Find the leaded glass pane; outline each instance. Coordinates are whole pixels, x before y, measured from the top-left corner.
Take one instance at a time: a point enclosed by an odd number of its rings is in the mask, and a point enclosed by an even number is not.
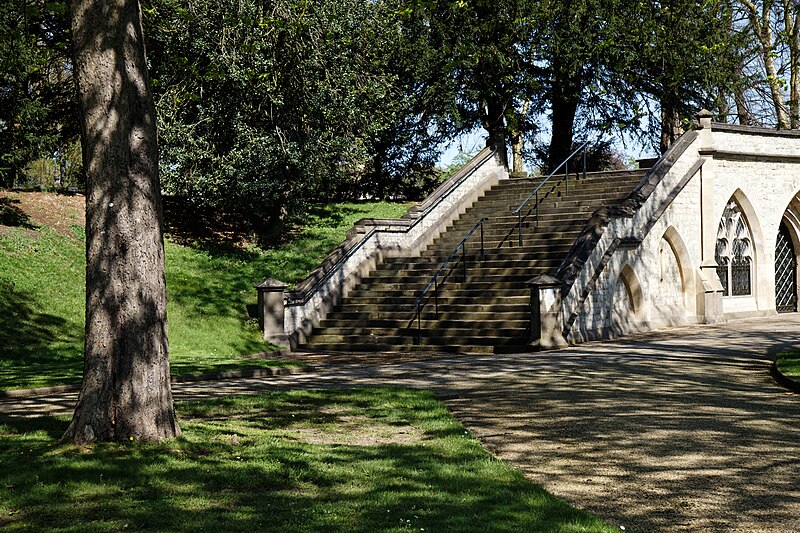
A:
[[[783,222],[780,227],[776,243],[775,266],[776,308],[778,312],[797,312],[797,307],[796,258],[792,241],[789,232]]]
[[[731,277],[732,281],[731,286],[731,296],[741,296],[751,294],[751,290],[750,261],[746,257],[744,260],[740,261],[734,260],[731,266]]]

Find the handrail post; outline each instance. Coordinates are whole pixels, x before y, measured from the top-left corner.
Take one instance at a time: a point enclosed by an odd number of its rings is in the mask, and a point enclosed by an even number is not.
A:
[[[583,178],[584,182],[586,180],[587,166],[587,145],[585,142],[583,149]]]
[[[463,276],[463,281],[466,285],[467,279],[467,274],[466,253],[466,243],[462,246],[462,250]]]
[[[416,309],[417,319],[417,335],[416,337],[417,345],[421,345],[421,312],[419,306],[419,301],[417,301],[415,305]]]
[[[518,242],[519,240],[519,245],[521,248],[523,244],[522,233],[522,225],[521,210],[518,210],[517,215],[518,213],[518,221],[519,235]]]
[[[438,290],[438,276],[434,276],[434,289],[435,309],[436,317],[438,320],[439,316],[439,311]]]
[[[536,202],[535,206],[536,212],[536,226],[538,229],[539,221],[539,199],[538,190],[536,193]]]
[[[569,160],[568,158],[565,162],[565,196],[568,196],[569,192]]]
[[[485,219],[481,221],[480,229],[481,239],[481,247],[480,260],[482,263],[485,259],[484,246],[484,223]]]

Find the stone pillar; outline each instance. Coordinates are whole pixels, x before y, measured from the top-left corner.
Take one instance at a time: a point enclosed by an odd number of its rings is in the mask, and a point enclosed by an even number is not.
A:
[[[284,327],[284,293],[287,285],[277,280],[269,278],[266,278],[254,286],[258,291],[258,308],[259,324],[264,333],[264,339],[276,344],[288,344],[288,339]]]
[[[697,299],[697,316],[707,323],[716,323],[724,320],[722,302],[723,290],[716,271],[717,263],[715,258],[717,229],[719,220],[714,211],[715,189],[715,163],[713,157],[714,151],[712,129],[712,113],[706,110],[701,110],[697,116],[699,123],[699,155],[708,157],[706,162],[700,170],[700,181],[701,239],[702,255],[700,267],[701,277]]]
[[[531,291],[531,344],[541,349],[560,348],[568,345],[563,336],[563,327],[561,293],[563,282],[555,277],[547,275],[539,275],[526,282]]]

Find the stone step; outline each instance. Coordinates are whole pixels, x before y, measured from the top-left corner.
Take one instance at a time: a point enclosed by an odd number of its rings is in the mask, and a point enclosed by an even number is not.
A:
[[[459,286],[451,288],[450,282],[446,282],[444,285],[439,287],[440,298],[447,298],[458,297],[478,299],[484,297],[504,298],[505,297],[514,297],[522,295],[528,295],[529,289],[520,287],[496,287],[489,292],[485,289],[480,289],[464,288]],[[369,287],[361,286],[349,293],[345,301],[350,299],[370,297],[386,299],[397,298],[413,298],[414,300],[421,295],[424,285],[421,289],[413,290],[406,288],[390,289],[386,289],[379,285],[374,285]]]
[[[497,311],[474,310],[470,311],[466,305],[458,308],[449,307],[445,309],[440,308],[438,320],[467,320],[478,321],[495,320],[500,318],[510,321],[530,319],[530,309],[526,307],[525,311],[507,312],[502,313]],[[337,313],[337,317],[346,320],[360,321],[383,320],[407,320],[409,324],[416,314],[413,309],[389,311],[382,310],[365,313],[345,307]],[[432,320],[436,318],[435,313],[426,306],[422,320]]]
[[[495,335],[479,336],[474,335],[462,337],[455,339],[448,336],[441,336],[421,335],[418,339],[415,333],[404,335],[340,335],[321,333],[315,336],[312,346],[317,345],[329,345],[342,344],[348,346],[376,343],[399,346],[405,344],[417,344],[424,346],[492,346],[508,343],[510,339]],[[528,338],[520,336],[518,343],[524,342]]]
[[[355,325],[349,320],[345,320],[341,318],[327,318],[320,323],[320,329],[358,329],[369,331],[373,328],[390,330],[411,329],[416,330],[417,321],[413,312],[410,316],[378,319],[370,319],[362,323]],[[470,319],[434,319],[421,319],[421,327],[427,330],[437,329],[443,331],[473,330],[476,326],[476,322]],[[514,331],[527,328],[529,324],[529,318],[520,318],[522,319],[486,320],[480,322],[477,327],[488,328],[508,329]]]
[[[328,344],[316,343],[312,341],[302,346],[303,349],[318,352],[356,352],[367,352],[372,353],[376,352],[387,353],[435,353],[458,354],[487,354],[498,353],[496,347],[488,346],[442,345],[431,346],[427,345],[419,346],[413,344],[413,341],[406,343],[394,345],[379,343],[355,344],[338,344],[334,343]]]
[[[556,189],[544,189],[539,191],[540,201],[555,198],[567,198],[572,197],[589,199],[594,198],[603,199],[629,195],[636,188],[637,184],[599,184],[595,186],[579,185],[568,190],[564,188]],[[532,193],[533,189],[514,188],[508,187],[494,187],[486,192],[481,199],[482,202],[490,202],[498,200],[517,200],[517,204],[525,199]],[[535,202],[535,194],[530,200]]]
[[[432,321],[423,321],[418,331],[415,319],[412,323],[406,323],[401,327],[382,327],[378,326],[368,327],[336,326],[322,326],[315,331],[320,335],[337,336],[341,337],[346,336],[374,337],[381,336],[415,337],[419,334],[423,337],[430,337],[447,338],[462,341],[469,336],[511,338],[519,335],[521,330],[528,326],[520,321],[521,327],[504,327],[504,323],[500,322],[493,324],[482,324],[477,327],[473,324],[471,327],[449,328],[442,327],[437,324],[433,327],[429,325]]]
[[[440,292],[438,299],[440,306],[459,305],[494,305],[499,304],[530,305],[530,295],[523,291],[519,291],[516,295],[492,295],[488,294],[476,295],[472,293],[455,292],[445,293]],[[370,295],[348,296],[340,306],[344,308],[355,304],[378,305],[395,305],[399,307],[412,308],[420,295],[419,292],[407,295],[381,296]],[[430,302],[434,301],[432,296]]]
[[[497,259],[491,252],[491,250],[486,250],[485,259],[481,261],[478,254],[473,250],[470,250],[467,256],[469,264],[473,264],[477,261],[480,268],[508,268],[523,269],[536,267],[540,257],[532,260],[524,259]],[[384,263],[379,268],[380,271],[393,272],[408,271],[413,272],[419,272],[421,275],[430,273],[431,275],[443,265],[444,257],[440,260],[420,262],[419,261],[411,262]]]

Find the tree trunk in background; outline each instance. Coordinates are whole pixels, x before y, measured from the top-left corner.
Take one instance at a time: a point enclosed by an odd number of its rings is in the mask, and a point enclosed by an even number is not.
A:
[[[486,114],[482,120],[484,128],[488,134],[487,145],[497,150],[499,156],[502,164],[508,168],[508,160],[506,139],[507,129],[504,121],[506,106],[500,101],[487,102],[485,110]]]
[[[797,0],[783,0],[784,30],[786,43],[789,49],[790,81],[790,92],[789,111],[790,129],[796,129],[800,128],[800,14],[795,5]]]
[[[524,161],[524,150],[522,132],[517,129],[512,129],[510,133],[510,140],[513,157],[512,169],[513,173],[521,173],[525,172]]]
[[[575,119],[582,89],[580,75],[566,76],[555,75],[553,83],[552,96],[552,135],[548,153],[547,169],[552,170],[558,165],[565,160],[572,150]]]
[[[80,442],[138,439],[154,441],[179,435],[171,391],[168,352],[162,223],[155,113],[146,66],[139,0],[71,0],[70,7],[76,78],[81,115],[83,158],[86,177],[86,318],[84,379],[75,412],[64,439]]]
[[[683,131],[681,124],[680,117],[677,111],[677,105],[666,99],[662,99],[660,104],[661,112],[660,153],[664,154],[675,141],[682,135]]]
[[[745,95],[745,88],[740,84],[738,84],[734,89],[734,100],[736,107],[738,121],[739,125],[751,126],[754,125],[754,120],[750,111]],[[743,67],[740,67],[738,78],[743,80]]]
[[[776,46],[773,40],[772,22],[771,17],[772,13],[770,9],[771,3],[762,3],[760,7],[750,0],[739,0],[740,4],[744,7],[749,19],[752,30],[758,41],[760,54],[764,67],[778,129],[786,129],[790,127],[789,119],[781,87],[782,81],[777,72],[775,64]]]
[[[524,159],[524,137],[523,126],[530,108],[530,101],[525,101],[520,110],[513,108],[509,110],[508,116],[509,130],[509,137],[511,146],[513,163],[512,172],[521,174],[525,172]]]

